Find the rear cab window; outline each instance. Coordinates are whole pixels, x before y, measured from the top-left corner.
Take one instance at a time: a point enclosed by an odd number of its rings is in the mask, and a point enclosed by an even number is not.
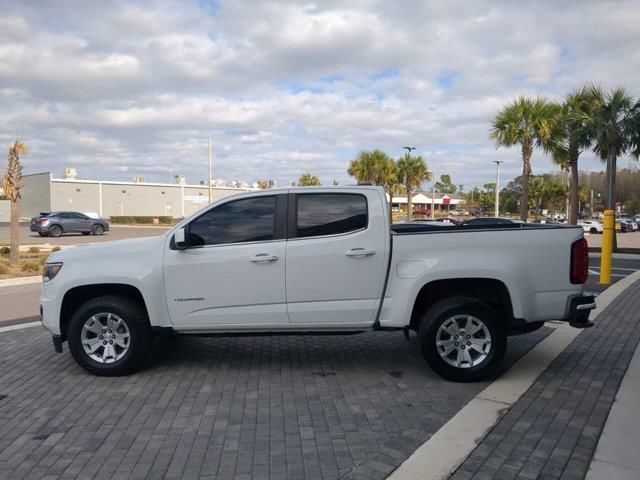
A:
[[[366,229],[368,224],[368,212],[366,196],[359,194],[337,193],[299,193],[297,197],[295,232],[295,237],[300,238],[335,235],[348,233]]]

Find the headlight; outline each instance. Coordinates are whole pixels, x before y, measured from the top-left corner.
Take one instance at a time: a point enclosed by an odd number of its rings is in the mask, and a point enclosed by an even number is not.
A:
[[[54,279],[62,268],[63,264],[62,261],[58,263],[48,263],[44,265],[43,274],[42,273],[43,278],[43,282],[47,282]]]

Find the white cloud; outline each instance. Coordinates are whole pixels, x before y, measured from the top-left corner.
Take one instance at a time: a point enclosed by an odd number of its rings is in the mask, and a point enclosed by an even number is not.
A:
[[[62,7],[56,2],[4,2],[9,15],[0,20],[0,142],[19,134],[33,146],[25,161],[26,171],[52,170],[57,173],[65,165],[76,164],[82,176],[126,179],[142,172],[149,180],[166,180],[169,170],[186,174],[193,183],[206,176],[206,138],[213,137],[216,177],[247,179],[276,178],[282,185],[311,169],[327,183],[336,178],[345,184],[348,160],[361,148],[379,148],[400,156],[404,144],[416,145],[440,171],[453,174],[455,183],[481,184],[494,178],[493,159],[505,160],[504,175],[517,175],[521,169],[518,149],[495,149],[487,137],[490,119],[509,99],[520,94],[542,94],[558,99],[570,89],[592,80],[610,86],[624,83],[636,96],[640,95],[639,2],[461,1],[390,2],[383,0],[322,1],[226,1],[211,5],[193,0],[153,2],[79,2]],[[554,168],[542,154],[535,154],[534,172]],[[592,155],[585,155],[583,165],[589,169],[601,167]]]

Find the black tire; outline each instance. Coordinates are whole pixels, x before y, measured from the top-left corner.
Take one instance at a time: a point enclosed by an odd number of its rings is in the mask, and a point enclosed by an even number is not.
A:
[[[57,225],[54,225],[49,228],[49,230],[48,235],[52,237],[60,237],[62,233],[62,229],[61,227]]]
[[[145,309],[138,301],[122,296],[100,296],[87,301],[74,313],[68,325],[67,334],[69,348],[74,358],[82,368],[95,375],[102,376],[117,376],[129,374],[141,366],[150,351],[153,337]],[[81,335],[85,322],[91,317],[100,313],[112,313],[119,317],[126,323],[130,336],[128,349],[121,358],[111,363],[101,363],[91,358],[82,345]]]
[[[92,228],[91,233],[94,235],[103,235],[104,231],[104,227],[103,226],[99,224],[96,224],[92,226]]]
[[[81,232],[83,236],[84,235],[88,235],[92,232]]]
[[[593,234],[597,234],[598,232],[597,228],[593,227],[590,229],[590,233]]]
[[[418,334],[418,339],[422,353],[427,363],[434,372],[446,379],[458,382],[463,382],[480,380],[494,375],[505,355],[507,343],[507,334],[503,319],[490,307],[484,303],[473,298],[465,297],[450,297],[437,302],[425,311],[421,317]],[[491,337],[491,346],[485,358],[479,364],[469,367],[457,367],[449,364],[441,355],[436,344],[438,331],[441,326],[452,317],[457,315],[470,315],[480,320],[487,328]]]

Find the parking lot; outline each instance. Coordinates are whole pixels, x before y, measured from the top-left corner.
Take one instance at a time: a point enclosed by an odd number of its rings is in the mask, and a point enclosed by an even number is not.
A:
[[[22,245],[42,245],[46,244],[55,245],[71,245],[127,239],[130,238],[138,238],[159,235],[166,231],[169,227],[155,226],[128,226],[112,225],[111,230],[100,236],[77,234],[66,234],[58,238],[42,237],[36,233],[30,231],[28,223],[21,223],[20,228],[20,241]],[[9,244],[9,225],[6,223],[0,223],[0,244]]]
[[[67,348],[63,354],[54,353],[49,335],[40,326],[2,333],[2,368],[0,372],[0,478],[142,478],[305,478],[309,479],[384,478],[486,386],[488,382],[461,384],[443,381],[426,367],[414,336],[409,344],[401,333],[376,332],[345,336],[262,336],[225,338],[167,337],[156,340],[151,361],[143,371],[129,377],[103,378],[89,375],[74,362]],[[505,369],[548,334],[546,327],[533,334],[511,339]]]

